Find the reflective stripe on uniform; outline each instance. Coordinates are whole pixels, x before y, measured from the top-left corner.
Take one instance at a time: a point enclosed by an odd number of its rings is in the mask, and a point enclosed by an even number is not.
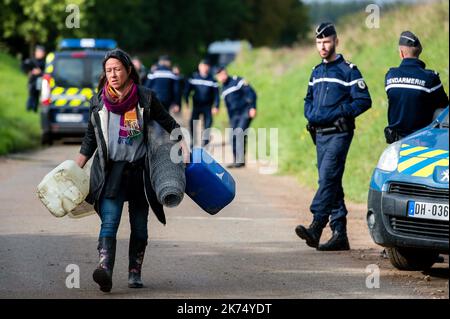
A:
[[[416,85],[406,84],[391,84],[386,86],[385,89],[387,91],[392,88],[396,88],[409,89],[419,90],[424,91],[428,93],[431,93],[436,90],[442,87],[442,83],[430,89],[428,89],[428,88]]]
[[[212,81],[199,79],[189,79],[189,83],[193,85],[202,85],[212,87],[218,87],[218,84]]]
[[[223,91],[221,96],[224,98],[229,94],[239,90],[245,83],[245,79],[244,81],[243,79],[239,81],[237,85],[231,87]]]
[[[169,71],[157,71],[153,73],[148,75],[147,78],[153,80],[151,79],[164,78],[169,78],[177,81],[178,77]]]
[[[357,79],[350,82],[346,82],[342,80],[335,78],[319,78],[317,79],[313,79],[313,82],[309,82],[309,85],[312,86],[317,83],[324,82],[336,83],[340,84],[344,86],[350,86],[354,85],[358,83],[358,81],[364,81],[364,79],[362,78]]]

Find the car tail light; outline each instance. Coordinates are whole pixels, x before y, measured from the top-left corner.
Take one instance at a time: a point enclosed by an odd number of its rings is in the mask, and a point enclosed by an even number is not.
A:
[[[42,79],[41,96],[41,102],[43,106],[47,106],[50,105],[51,101],[51,86],[50,88],[51,77],[49,74],[45,74]]]

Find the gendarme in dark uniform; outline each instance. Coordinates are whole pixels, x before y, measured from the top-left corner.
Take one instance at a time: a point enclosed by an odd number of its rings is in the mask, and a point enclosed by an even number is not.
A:
[[[319,180],[319,188],[312,202],[310,209],[313,214],[313,223],[307,228],[302,225],[297,226],[296,231],[297,235],[306,241],[307,245],[322,250],[350,250],[346,229],[346,219],[347,211],[344,200],[342,181],[347,154],[352,140],[355,126],[355,118],[371,107],[371,98],[366,84],[358,68],[353,64],[346,61],[342,55],[334,53],[337,42],[336,32],[333,23],[322,23],[316,30],[316,44],[320,55],[324,58],[323,62],[313,68],[308,87],[304,108],[304,114],[308,122],[308,128],[316,145]],[[326,243],[319,246],[322,230],[329,221],[334,236]]]
[[[23,71],[28,74],[28,97],[27,101],[26,106],[27,111],[31,111],[38,112],[39,98],[41,92],[39,79],[42,77],[45,67],[45,47],[38,45],[35,49],[34,56],[31,58],[24,61],[21,66]]]
[[[228,165],[229,168],[237,168],[245,166],[246,143],[247,139],[245,132],[249,127],[251,122],[256,114],[257,94],[251,85],[244,79],[238,76],[229,76],[227,70],[223,67],[216,70],[216,76],[218,80],[222,85],[222,91],[221,96],[223,99],[227,108],[230,124],[233,130],[232,142],[233,156],[234,160],[232,164]]]
[[[192,111],[190,123],[190,129],[192,142],[193,144],[194,121],[198,121],[201,115],[203,115],[204,129],[207,130],[212,126],[212,108],[218,109],[220,103],[219,86],[217,82],[209,72],[210,65],[208,60],[202,60],[199,64],[199,71],[192,74],[192,76],[187,81],[184,93],[186,104],[188,104],[191,91],[195,91],[192,98]],[[205,134],[202,146],[209,144],[209,134]]]
[[[432,70],[425,69],[425,63],[419,59],[422,48],[420,41],[411,31],[406,31],[401,34],[399,41],[399,50],[402,61],[399,67],[391,68],[387,73],[385,79],[385,88],[388,98],[388,125],[385,130],[385,135],[387,143],[392,143],[430,124],[437,109],[444,108],[448,105],[448,98],[445,92],[438,73]]]

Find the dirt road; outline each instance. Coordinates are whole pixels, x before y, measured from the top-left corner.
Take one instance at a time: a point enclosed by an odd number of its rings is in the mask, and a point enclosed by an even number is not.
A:
[[[45,174],[65,159],[74,158],[80,146],[59,144],[39,151],[0,158],[0,298],[260,298],[448,298],[448,262],[436,265],[429,273],[396,271],[381,255],[382,249],[372,243],[365,224],[365,205],[349,204],[349,236],[352,248],[350,252],[319,252],[306,246],[295,234],[294,229],[298,223],[309,223],[311,219],[308,209],[313,192],[299,186],[293,178],[261,175],[252,167],[232,171],[237,183],[237,196],[233,203],[215,216],[210,216],[199,209],[187,196],[179,207],[167,210],[168,223],[164,228],[152,215],[149,224],[150,241],[143,268],[144,289],[132,290],[127,288],[127,256],[129,229],[128,216],[125,209],[118,235],[118,247],[112,294],[102,294],[90,277],[97,261],[96,242],[100,225],[98,216],[94,215],[80,219],[54,218],[36,197],[36,186]],[[380,288],[366,288],[366,267],[370,265],[377,265],[381,271]],[[80,288],[66,288],[67,267],[71,263],[80,267]],[[328,239],[330,232],[325,231],[324,240]]]

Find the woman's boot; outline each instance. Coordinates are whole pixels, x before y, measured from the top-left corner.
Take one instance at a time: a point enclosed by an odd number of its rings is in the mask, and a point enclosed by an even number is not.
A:
[[[110,292],[112,287],[112,277],[115,259],[116,245],[116,239],[114,238],[103,237],[99,239],[98,247],[99,255],[99,263],[93,274],[93,280],[100,286],[100,290],[104,292]]]
[[[147,240],[138,239],[131,237],[129,245],[129,265],[128,288],[142,288],[143,284],[141,278],[141,272],[145,251],[147,244]]]

